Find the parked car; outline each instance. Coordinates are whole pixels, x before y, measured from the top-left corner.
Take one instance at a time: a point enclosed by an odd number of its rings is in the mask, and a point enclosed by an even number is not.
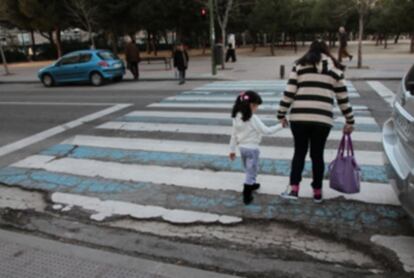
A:
[[[385,123],[383,131],[383,146],[385,153],[386,164],[390,177],[391,182],[395,189],[401,203],[403,207],[414,220],[414,65],[404,78],[401,83],[400,89],[396,97],[392,118]]]
[[[83,51],[78,51],[67,54],[48,67],[42,68],[38,73],[39,78],[46,87],[48,87],[59,84],[68,83],[90,82],[93,86],[99,86],[103,84],[105,80],[121,81],[125,72],[125,66],[122,60],[121,60],[111,52],[106,50],[85,50]]]

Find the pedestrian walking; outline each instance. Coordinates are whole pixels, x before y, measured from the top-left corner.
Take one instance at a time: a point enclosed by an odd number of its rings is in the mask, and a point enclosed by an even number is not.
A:
[[[139,49],[135,43],[130,39],[132,38],[127,37],[126,39],[125,54],[126,59],[127,67],[131,72],[135,80],[139,80],[139,69],[138,65],[140,61],[140,54]]]
[[[179,44],[173,55],[174,61],[174,68],[178,69],[179,75],[179,84],[181,85],[185,83],[186,81],[186,71],[188,68],[189,60],[189,56],[183,44]]]
[[[309,51],[295,63],[282,99],[279,106],[278,117],[284,127],[290,126],[294,139],[294,154],[291,166],[290,185],[286,192],[282,193],[282,197],[288,199],[298,199],[301,179],[309,146],[312,163],[313,182],[312,182],[314,203],[321,203],[323,199],[322,186],[325,168],[324,157],[325,145],[333,124],[333,116],[334,100],[336,100],[346,120],[343,130],[344,133],[349,134],[353,131],[354,121],[353,111],[349,101],[342,65],[330,54],[327,44],[322,41],[316,41],[311,44]],[[286,115],[289,114],[289,122]]]
[[[233,121],[232,131],[230,143],[230,152],[229,156],[230,160],[235,160],[236,156],[236,148],[238,145],[246,176],[245,179],[243,193],[243,200],[246,205],[251,203],[253,200],[253,192],[261,187],[260,185],[256,180],[259,164],[259,145],[263,135],[271,135],[282,129],[281,124],[270,127],[266,126],[255,113],[260,105],[262,104],[262,100],[258,93],[252,91],[248,91],[240,94],[237,98],[234,104],[231,116]]]
[[[227,62],[231,59],[233,63],[237,61],[236,56],[236,51],[232,43],[230,43],[229,42],[228,47],[226,54],[226,62]]]
[[[352,61],[353,57],[348,51],[347,49],[348,43],[348,35],[344,27],[340,27],[338,36],[339,38],[339,46],[338,61],[341,63],[344,57],[345,58],[349,58],[350,61]]]
[[[33,60],[34,53],[32,47],[29,47],[28,49],[28,53],[29,61],[32,62]]]

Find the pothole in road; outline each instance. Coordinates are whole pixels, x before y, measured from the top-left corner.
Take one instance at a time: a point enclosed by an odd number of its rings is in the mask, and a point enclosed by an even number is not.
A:
[[[27,210],[33,210],[39,212],[44,212],[47,205],[45,201],[42,193],[23,190],[18,188],[10,187],[0,187],[0,209],[4,209]]]
[[[147,221],[120,220],[107,223],[112,227],[134,230],[138,232],[151,234],[163,237],[168,237],[186,240],[190,239],[208,241],[212,241],[217,240],[233,244],[259,249],[280,248],[300,252],[318,261],[348,265],[360,267],[377,272],[380,267],[371,257],[359,251],[350,248],[344,244],[325,239],[315,236],[306,234],[299,230],[290,228],[280,224],[272,223],[264,225],[248,225],[246,224],[234,226],[217,226],[199,225],[183,226],[171,225],[167,223]]]

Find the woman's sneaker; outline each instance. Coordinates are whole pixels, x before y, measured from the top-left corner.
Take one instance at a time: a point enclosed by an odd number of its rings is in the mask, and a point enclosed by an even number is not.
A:
[[[287,190],[281,194],[281,196],[283,199],[294,200],[298,200],[298,198],[299,186],[289,186],[291,187],[290,192],[288,187]]]
[[[319,204],[323,202],[322,190],[318,189],[316,190],[314,190],[314,195],[313,197],[314,203]]]

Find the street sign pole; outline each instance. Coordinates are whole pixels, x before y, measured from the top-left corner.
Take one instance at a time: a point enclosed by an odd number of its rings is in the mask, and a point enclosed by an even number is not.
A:
[[[215,37],[214,15],[214,9],[213,0],[209,0],[209,7],[210,25],[210,36],[211,54],[212,73],[212,75],[216,75],[217,74],[217,70],[214,57],[214,53]]]

